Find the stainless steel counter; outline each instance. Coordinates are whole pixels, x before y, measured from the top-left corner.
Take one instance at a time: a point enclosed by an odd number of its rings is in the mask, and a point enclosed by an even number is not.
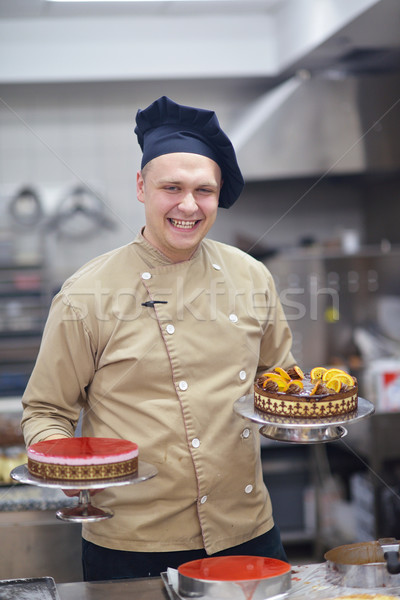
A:
[[[146,579],[126,580],[119,580],[103,582],[73,583],[65,583],[57,585],[57,590],[61,600],[168,600],[168,596],[161,578],[144,578]]]
[[[131,579],[97,582],[68,582],[56,584],[57,593],[60,600],[169,600],[173,597],[179,599],[178,594],[174,593],[170,585],[160,577],[155,578]],[[330,579],[325,563],[292,566],[292,586],[287,595],[287,600],[310,600],[333,599],[343,595],[354,594],[358,595],[367,593],[371,594],[384,593],[391,596],[395,600],[400,600],[400,574],[394,577],[399,577],[399,584],[393,584],[393,587],[362,588],[348,587]]]
[[[81,555],[81,525],[77,523],[69,523],[58,520],[54,510],[20,510],[5,512],[0,511],[0,539],[7,539],[7,544],[0,544],[0,580],[22,578],[51,576],[58,582],[75,582],[82,580]]]
[[[56,585],[60,600],[169,600],[170,598],[163,581],[161,578],[153,578],[84,583],[65,583]],[[326,568],[326,563],[292,566],[292,586],[287,596],[287,600],[311,600],[332,599],[343,595],[354,594],[358,595],[367,593],[372,594],[382,593],[391,595],[395,600],[400,600],[400,585],[394,587],[364,588],[347,587],[330,581]]]

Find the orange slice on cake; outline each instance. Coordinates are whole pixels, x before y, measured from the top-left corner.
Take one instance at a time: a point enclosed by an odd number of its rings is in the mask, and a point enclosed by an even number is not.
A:
[[[312,382],[319,380],[321,380],[323,376],[327,371],[327,369],[323,367],[315,367],[311,370],[310,375],[310,377]]]
[[[323,375],[322,380],[326,383],[330,381],[331,379],[339,377],[342,382],[352,386],[354,385],[354,381],[353,377],[341,369],[335,368],[331,368],[333,369],[328,369]]]
[[[305,376],[304,377],[304,373],[300,367],[296,365],[296,366],[293,367],[293,369],[295,372],[298,378],[298,379],[303,380]],[[297,379],[296,380],[297,382]]]
[[[271,380],[275,382],[278,385],[279,391],[284,391],[287,389],[288,383],[282,376],[276,373],[272,372],[267,372],[262,374],[264,375],[262,376],[266,377],[266,381]],[[264,382],[263,387],[265,383],[266,382]]]
[[[316,382],[311,392],[310,391],[310,396],[315,395],[321,395],[329,393],[325,384],[320,380]]]
[[[327,384],[331,383],[332,380],[338,380],[343,384],[348,385],[346,386],[352,387],[355,385],[355,381],[353,377],[347,373],[343,372],[334,376],[334,377],[327,382]]]
[[[342,384],[342,383],[338,377],[334,377],[324,384],[326,385],[326,387],[330,390],[332,390],[337,393],[341,390]]]
[[[290,381],[290,375],[284,369],[280,367],[276,367],[274,370],[274,372],[281,376],[284,380],[289,381]]]

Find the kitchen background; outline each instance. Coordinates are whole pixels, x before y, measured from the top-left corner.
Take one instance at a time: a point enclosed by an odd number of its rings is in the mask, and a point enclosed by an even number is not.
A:
[[[133,130],[136,110],[164,93],[182,103],[214,107],[223,127],[233,133],[244,112],[266,91],[261,81],[212,81],[163,81],[21,84],[2,86],[0,155],[1,239],[4,256],[10,255],[19,262],[46,260],[55,286],[90,257],[132,240],[144,222],[142,206],[136,199],[136,173],[140,163],[140,150]],[[213,231],[214,238],[227,243],[256,245],[255,251],[282,250],[314,243],[327,247],[344,239],[348,230],[356,230],[357,244],[399,243],[399,166],[398,109],[394,108],[383,119],[381,111],[390,109],[400,84],[398,74],[363,76],[362,83],[368,83],[368,92],[384,85],[386,96],[365,124],[351,127],[356,109],[360,108],[361,100],[346,98],[357,80],[353,76],[343,81],[309,81],[304,84],[267,123],[261,122],[262,133],[257,132],[238,153],[247,182],[241,201],[228,211],[222,209]],[[39,197],[43,213],[35,222],[17,223],[9,209],[13,201],[26,187]],[[349,156],[348,139],[355,145],[352,154],[365,154],[364,132],[368,142],[396,154],[390,162],[367,164],[357,157],[353,161]],[[77,187],[87,191],[80,200],[99,220],[77,214],[62,217],[74,204],[67,204]],[[316,143],[316,128],[326,126],[326,121],[340,129],[326,136],[326,146]],[[320,114],[312,116],[312,104],[318,104]],[[336,99],[335,114],[331,114],[332,95]],[[331,156],[340,163],[332,169]],[[258,148],[261,135],[265,146]],[[335,152],[328,147],[335,143]]]
[[[135,112],[163,94],[181,103],[216,109],[221,124],[234,141],[246,183],[241,200],[228,211],[222,209],[210,237],[238,246],[265,262],[274,274],[294,335],[294,348],[299,364],[308,369],[317,364],[339,364],[359,377],[362,393],[376,404],[377,413],[389,419],[354,425],[345,443],[327,445],[323,450],[266,442],[263,447],[266,478],[282,514],[277,515],[287,541],[313,543],[321,551],[321,533],[341,542],[390,534],[398,536],[398,471],[400,444],[388,441],[391,430],[395,439],[400,403],[400,11],[397,0],[271,0],[174,2],[98,3],[78,8],[42,0],[0,1],[0,408],[4,417],[0,424],[2,455],[7,460],[17,452],[20,397],[34,362],[50,300],[66,277],[92,257],[133,240],[145,221],[142,206],[136,199],[135,183],[141,155],[134,131]],[[6,485],[10,462],[6,462],[3,479]]]

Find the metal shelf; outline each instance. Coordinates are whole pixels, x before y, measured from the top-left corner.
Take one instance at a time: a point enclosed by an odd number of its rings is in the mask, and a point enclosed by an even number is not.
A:
[[[0,396],[20,395],[25,387],[33,368],[38,353],[51,298],[50,288],[46,271],[43,264],[9,264],[0,264]]]

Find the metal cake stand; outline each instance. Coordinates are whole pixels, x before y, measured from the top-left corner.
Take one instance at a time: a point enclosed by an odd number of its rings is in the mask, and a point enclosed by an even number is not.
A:
[[[233,411],[239,415],[261,425],[260,432],[264,437],[275,440],[285,442],[305,443],[309,444],[334,441],[344,437],[347,433],[347,429],[342,425],[349,425],[373,414],[375,406],[367,400],[359,397],[357,409],[351,413],[334,417],[304,419],[292,417],[281,417],[258,411],[254,406],[254,393],[240,397],[234,404]]]
[[[138,465],[138,471],[134,474],[118,478],[93,480],[83,480],[72,482],[69,480],[52,480],[39,478],[29,473],[27,464],[20,465],[12,470],[10,474],[13,479],[21,483],[66,490],[72,490],[79,491],[79,500],[76,506],[62,508],[56,512],[56,517],[64,521],[79,522],[90,522],[99,521],[113,517],[113,511],[107,508],[101,509],[92,505],[90,491],[93,490],[99,490],[110,487],[141,483],[157,475],[158,471],[153,465],[139,460]]]

